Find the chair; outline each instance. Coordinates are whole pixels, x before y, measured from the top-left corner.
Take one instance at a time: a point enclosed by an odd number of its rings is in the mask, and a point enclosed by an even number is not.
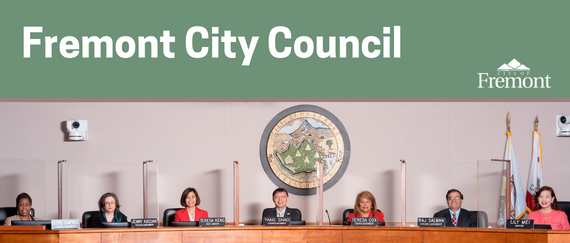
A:
[[[174,220],[175,215],[176,211],[183,209],[184,208],[169,208],[164,211],[163,220],[163,227],[169,227],[173,226],[172,223]]]
[[[0,207],[0,226],[4,225],[5,221],[6,218],[17,214],[17,208],[15,207]],[[35,211],[33,207],[31,210],[31,216],[34,217],[35,217]]]
[[[300,220],[301,221],[291,221],[291,225],[306,225],[306,221],[302,220],[302,214],[300,210],[296,208],[287,208],[287,210],[290,210],[292,212],[297,212],[299,214]]]
[[[91,218],[96,214],[101,212],[98,210],[96,211],[88,211],[84,212],[82,216],[83,228],[93,228],[93,226],[91,224]]]
[[[343,225],[350,225],[350,223],[351,222],[347,221],[348,217],[348,215],[354,212],[354,209],[351,208],[349,209],[344,210],[343,215],[342,213],[343,221]],[[378,209],[375,211],[380,212],[382,211]],[[379,221],[379,225],[382,225],[381,221],[380,223]]]
[[[292,212],[297,212],[299,215],[300,221],[302,221],[302,214],[300,210],[296,208],[287,208],[287,210],[290,210]]]
[[[558,206],[562,208],[562,209],[566,214],[568,218],[568,219],[570,223],[570,201],[558,201],[557,204]]]
[[[477,214],[477,218],[478,228],[488,228],[488,217],[485,211],[472,211]]]

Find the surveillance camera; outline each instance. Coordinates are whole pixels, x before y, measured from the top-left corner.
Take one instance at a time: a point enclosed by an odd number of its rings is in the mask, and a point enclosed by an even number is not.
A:
[[[87,120],[68,120],[67,123],[67,129],[69,133],[69,140],[80,141],[87,141],[88,139],[88,132],[87,128],[88,128]]]
[[[566,118],[570,118],[570,115],[557,115],[557,136],[561,137],[564,136],[570,136],[570,120]]]

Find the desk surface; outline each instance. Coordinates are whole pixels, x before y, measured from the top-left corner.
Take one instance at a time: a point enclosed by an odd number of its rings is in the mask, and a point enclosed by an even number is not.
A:
[[[0,242],[42,242],[51,243],[58,242],[73,243],[77,242],[98,243],[131,242],[173,242],[177,243],[190,242],[327,242],[336,243],[369,242],[401,242],[434,243],[449,242],[460,243],[464,242],[519,243],[529,242],[536,243],[544,242],[555,243],[570,242],[570,231],[536,230],[461,228],[431,228],[409,227],[361,227],[339,226],[241,226],[211,227],[204,228],[198,227],[137,228],[113,229],[86,229],[53,231],[49,230],[0,230]]]

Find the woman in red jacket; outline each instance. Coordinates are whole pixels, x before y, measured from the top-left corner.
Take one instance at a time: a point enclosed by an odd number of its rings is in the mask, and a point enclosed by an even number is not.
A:
[[[376,211],[377,206],[374,195],[368,191],[363,191],[357,195],[355,202],[354,209],[353,213],[350,213],[347,217],[347,221],[351,221],[351,218],[356,217],[374,217],[378,218],[378,222],[384,222],[383,216],[385,215],[381,212]]]
[[[199,209],[197,206],[200,205],[201,200],[197,191],[193,188],[189,187],[184,190],[181,196],[180,202],[185,208],[178,210],[175,214],[174,222],[187,221],[199,221],[200,218],[208,218],[208,214],[207,211]]]

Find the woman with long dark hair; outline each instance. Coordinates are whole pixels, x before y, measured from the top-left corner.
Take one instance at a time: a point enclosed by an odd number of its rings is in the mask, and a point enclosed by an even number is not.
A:
[[[566,214],[557,204],[557,200],[554,191],[551,187],[547,186],[543,186],[537,191],[535,195],[534,200],[536,207],[536,211],[530,213],[527,219],[533,219],[536,224],[542,224],[551,225],[553,230],[566,230],[570,229],[570,225]]]

